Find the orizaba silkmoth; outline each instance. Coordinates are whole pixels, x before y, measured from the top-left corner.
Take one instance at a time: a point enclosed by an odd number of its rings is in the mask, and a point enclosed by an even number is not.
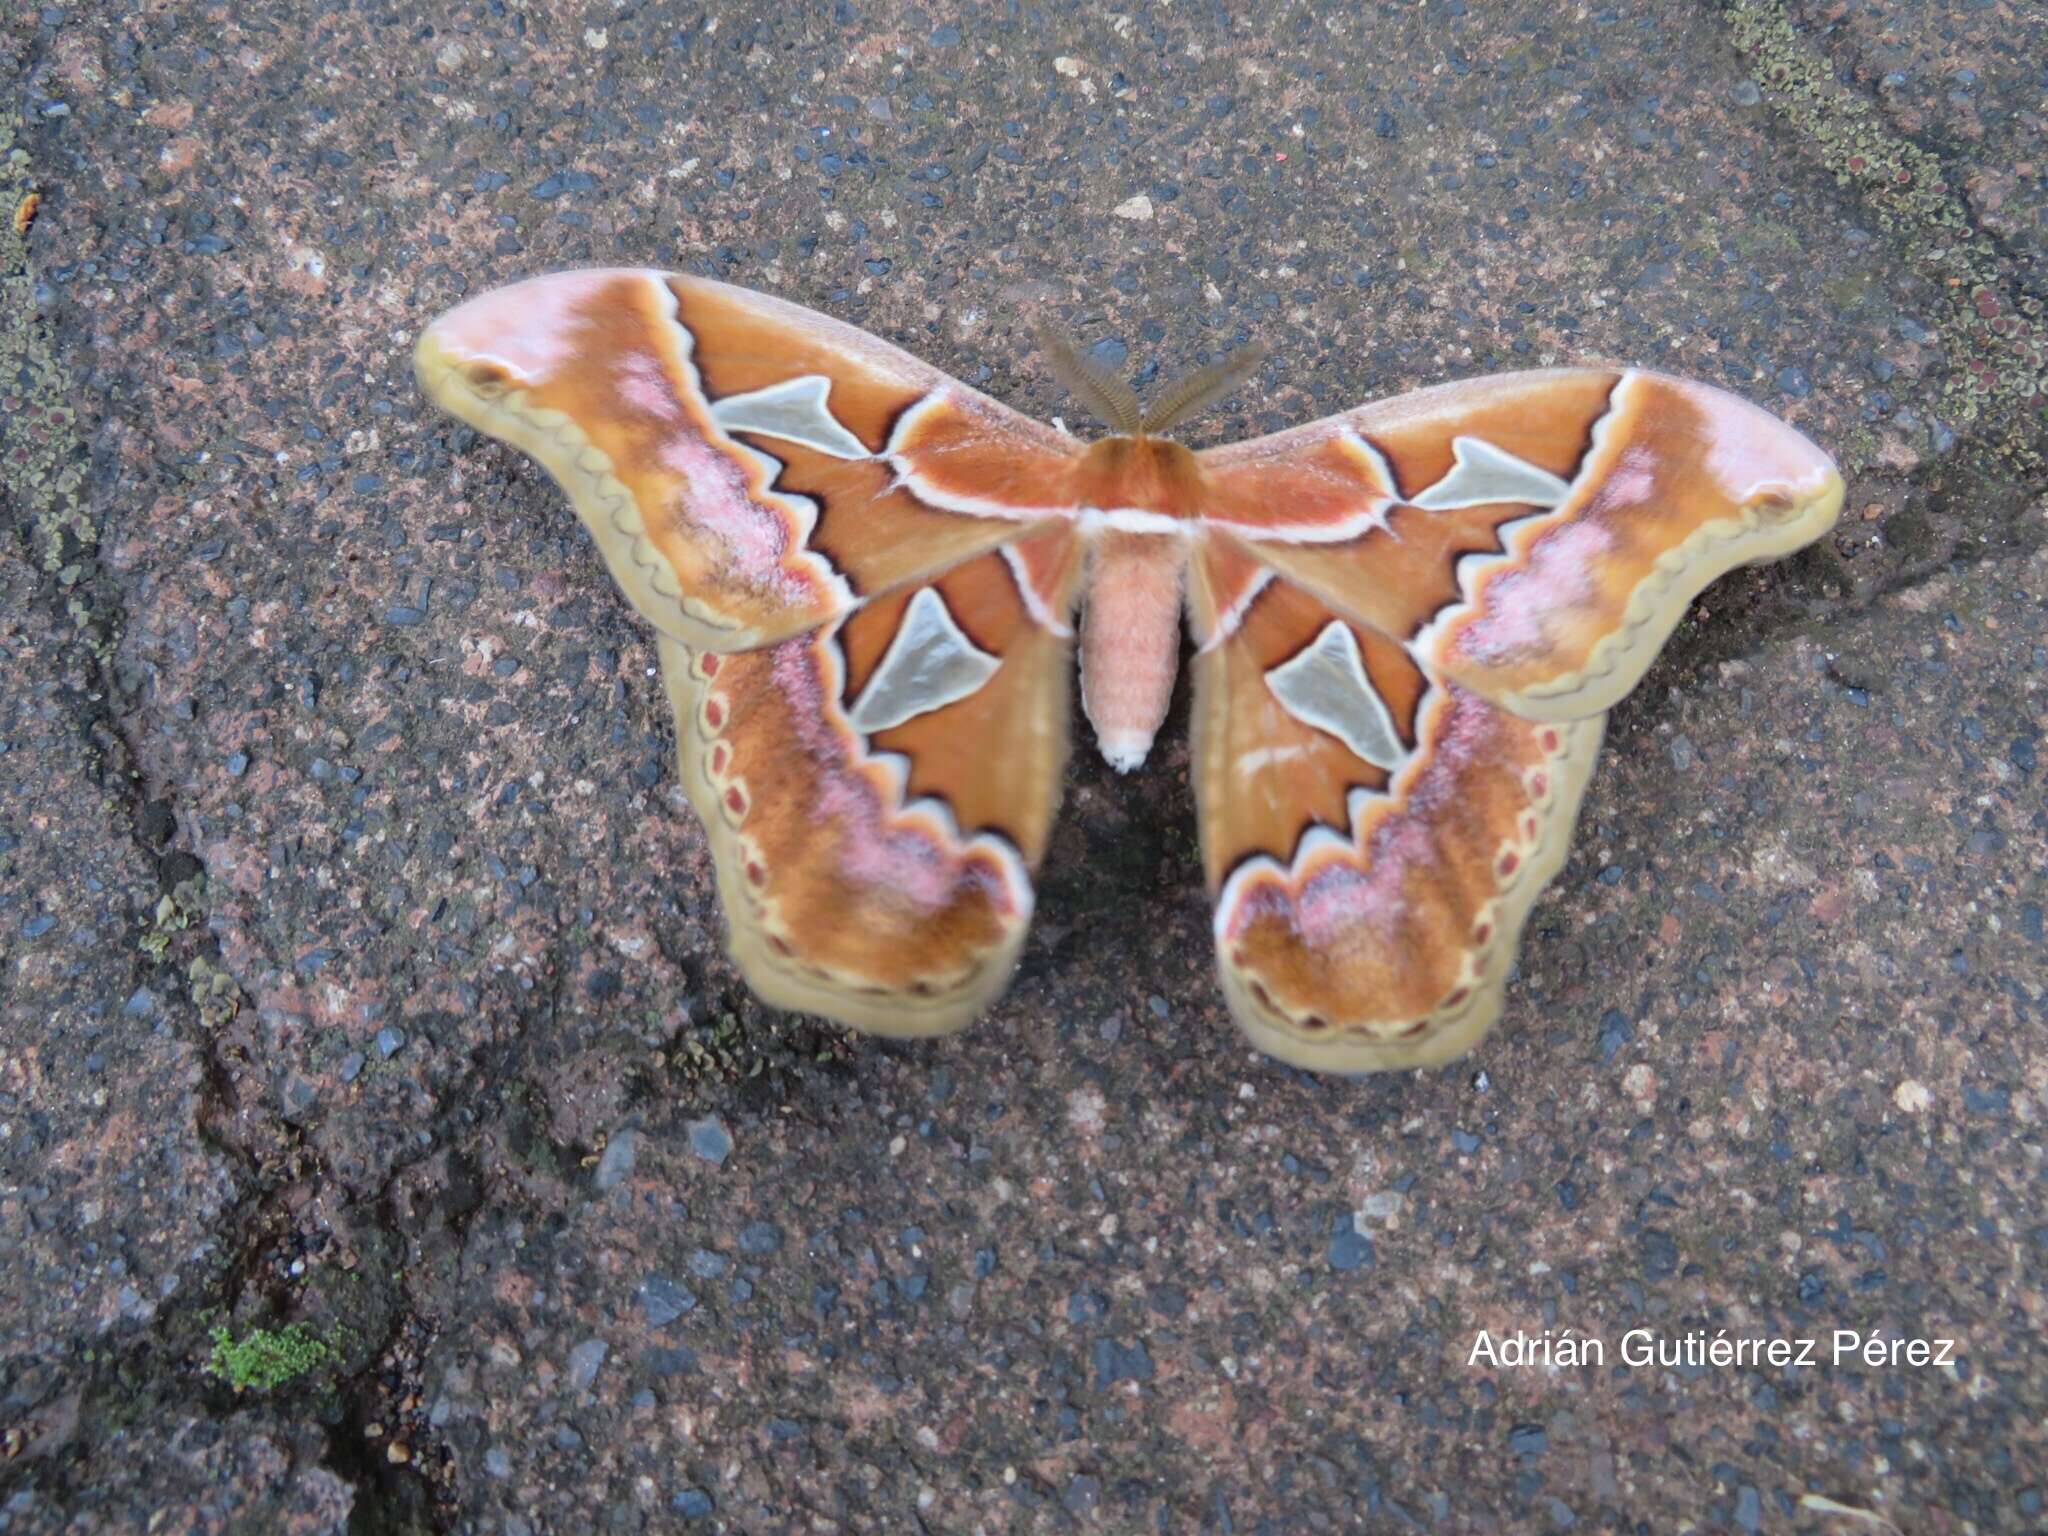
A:
[[[889,1035],[927,1035],[962,1027],[1002,993],[1022,946],[1064,774],[1076,640],[1084,712],[1109,763],[1137,770],[1164,721],[1188,626],[1193,643],[1192,765],[1219,974],[1231,1011],[1256,1046],[1297,1065],[1348,1072],[1438,1064],[1466,1052],[1492,1027],[1530,905],[1561,865],[1608,711],[1638,682],[1696,593],[1733,566],[1779,557],[1820,537],[1837,519],[1844,484],[1826,454],[1767,412],[1707,386],[1633,369],[1559,369],[1477,378],[1388,399],[1265,438],[1194,452],[1163,434],[1243,380],[1243,359],[1224,360],[1142,409],[1129,387],[1051,346],[1064,382],[1110,429],[1092,443],[1027,418],[862,331],[786,302],[712,281],[645,269],[549,275],[486,293],[436,320],[418,340],[416,369],[428,394],[457,417],[535,457],[565,489],[626,597],[656,632],[688,795],[707,829],[736,963],[764,1000]]]

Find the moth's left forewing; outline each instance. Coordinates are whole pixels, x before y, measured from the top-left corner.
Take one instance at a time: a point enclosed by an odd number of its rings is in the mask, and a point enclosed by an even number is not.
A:
[[[1530,719],[1565,720],[1602,713],[1634,687],[1695,595],[1729,568],[1781,556],[1822,536],[1838,517],[1844,486],[1831,460],[1799,433],[1755,406],[1707,386],[1639,371],[1553,370],[1486,378],[1387,400],[1272,439],[1215,450],[1203,457],[1218,488],[1219,528],[1312,592],[1408,646],[1423,664]]]
[[[1419,653],[1452,677],[1530,719],[1569,720],[1608,709],[1635,687],[1694,598],[1710,583],[1734,567],[1782,557],[1826,534],[1839,515],[1845,487],[1831,460],[1795,430],[1747,402],[1703,385],[1634,372],[1620,380],[1581,465],[1554,507],[1538,506],[1503,530],[1503,553],[1474,559],[1461,572],[1460,598],[1414,638]]]

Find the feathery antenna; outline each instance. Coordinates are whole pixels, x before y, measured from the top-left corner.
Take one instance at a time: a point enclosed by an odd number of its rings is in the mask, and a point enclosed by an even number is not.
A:
[[[1166,388],[1138,420],[1137,431],[1148,433],[1164,431],[1196,414],[1231,393],[1254,372],[1268,350],[1263,342],[1255,340]]]
[[[1134,390],[1122,379],[1109,374],[1079,353],[1071,343],[1045,326],[1036,327],[1036,336],[1052,374],[1087,411],[1116,433],[1131,435],[1143,430],[1144,414]]]

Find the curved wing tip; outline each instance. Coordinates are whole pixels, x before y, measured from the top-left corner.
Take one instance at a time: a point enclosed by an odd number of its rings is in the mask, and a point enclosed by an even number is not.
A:
[[[1810,520],[1816,537],[1834,527],[1838,520],[1846,498],[1846,482],[1839,468],[1832,460],[1828,460],[1827,471],[1819,492],[1808,501],[1801,516]]]
[[[1803,505],[1826,497],[1831,488],[1839,488],[1842,477],[1835,459],[1803,432],[1767,408],[1743,396],[1700,380],[1658,376],[1702,412],[1712,429],[1716,452],[1710,453],[1708,461],[1733,476],[1746,469],[1759,491],[1778,484],[1797,495],[1797,488],[1819,481],[1813,496],[1799,498]]]
[[[415,348],[416,361],[431,341],[450,365],[487,357],[527,380],[546,374],[565,353],[564,334],[572,328],[575,308],[622,278],[641,278],[663,283],[670,274],[647,268],[603,267],[560,271],[527,277],[474,295],[440,314],[425,327]]]
[[[422,330],[413,347],[412,359],[415,378],[421,389],[431,397],[435,397],[441,376],[453,365],[442,345],[437,319]]]
[[[414,377],[421,392],[432,404],[456,419],[482,432],[495,402],[471,377],[463,366],[465,358],[450,351],[445,344],[445,335],[430,325],[414,345],[412,357]]]

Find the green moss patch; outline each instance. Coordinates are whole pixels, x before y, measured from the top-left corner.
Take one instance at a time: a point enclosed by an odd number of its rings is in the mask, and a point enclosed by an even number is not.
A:
[[[208,1374],[225,1381],[239,1391],[270,1391],[310,1374],[340,1367],[345,1339],[339,1329],[323,1336],[305,1323],[294,1323],[281,1330],[255,1329],[237,1341],[226,1327],[216,1327],[212,1334],[212,1350],[202,1369]]]

